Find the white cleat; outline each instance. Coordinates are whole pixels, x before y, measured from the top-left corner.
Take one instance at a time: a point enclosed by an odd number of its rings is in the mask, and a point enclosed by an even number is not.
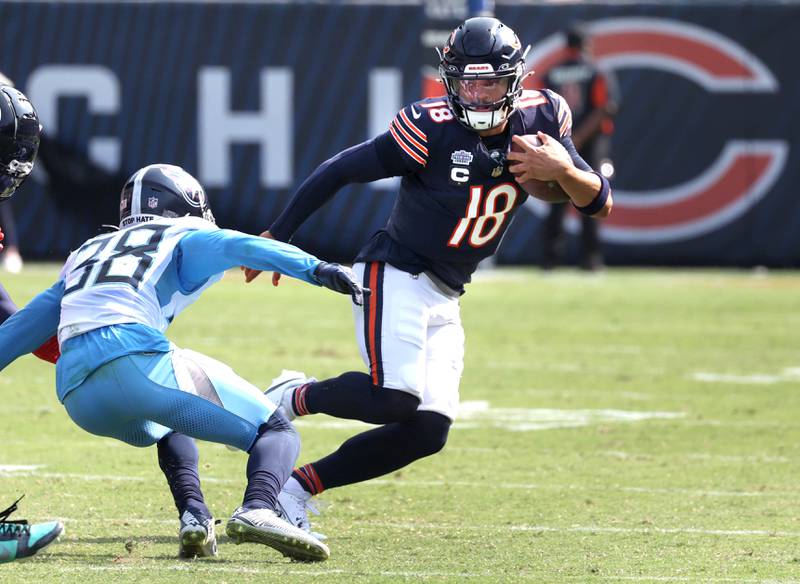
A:
[[[329,558],[330,554],[328,547],[308,533],[292,525],[279,517],[274,511],[265,508],[249,509],[240,506],[232,515],[226,526],[226,532],[235,544],[239,544],[247,542],[258,543],[271,547],[286,556],[299,561],[323,561]]]
[[[311,531],[311,524],[308,515],[309,511],[315,515],[320,515],[319,510],[315,507],[311,501],[312,495],[301,489],[298,490],[289,488],[285,486],[278,496],[277,507],[278,516],[284,519],[296,527],[308,533],[320,541],[327,540],[326,535]]]
[[[210,517],[202,517],[186,509],[181,517],[180,521],[179,542],[179,558],[186,559],[191,559],[199,557],[213,557],[217,555],[217,544],[215,532],[215,520]]]
[[[302,372],[283,369],[279,376],[273,379],[265,394],[282,412],[289,420],[294,420],[297,416],[292,402],[295,389],[305,384],[317,381],[316,378],[308,377]]]

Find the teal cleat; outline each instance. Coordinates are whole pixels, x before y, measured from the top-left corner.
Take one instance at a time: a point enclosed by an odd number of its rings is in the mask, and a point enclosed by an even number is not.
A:
[[[63,533],[64,527],[62,523],[57,521],[42,523],[30,524],[25,520],[8,520],[9,516],[17,509],[17,503],[23,498],[21,497],[8,508],[0,512],[0,563],[10,562],[15,560],[32,556],[55,540]]]

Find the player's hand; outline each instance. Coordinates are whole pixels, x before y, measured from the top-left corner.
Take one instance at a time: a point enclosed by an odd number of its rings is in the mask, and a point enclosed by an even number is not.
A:
[[[246,284],[252,281],[260,275],[261,271],[243,266],[241,268],[244,272]],[[280,272],[273,272],[272,279],[273,286],[278,286],[281,276]],[[274,240],[275,239],[268,230],[261,233],[260,236],[265,238]]]
[[[559,180],[573,164],[570,155],[558,140],[542,132],[538,132],[537,135],[541,142],[541,146],[534,146],[520,136],[516,135],[512,137],[512,141],[522,150],[518,152],[511,151],[506,158],[513,163],[508,166],[511,173],[515,175],[517,182],[522,183],[532,180],[546,181]]]
[[[349,294],[355,304],[359,306],[363,305],[364,297],[370,294],[370,289],[366,288],[362,288],[352,270],[335,263],[321,262],[314,271],[314,276],[319,283],[325,287],[334,291],[344,294]]]
[[[0,241],[1,242],[3,241],[4,237],[4,235],[2,231],[2,228],[0,228]],[[1,251],[3,250],[3,246],[0,242],[0,252]]]

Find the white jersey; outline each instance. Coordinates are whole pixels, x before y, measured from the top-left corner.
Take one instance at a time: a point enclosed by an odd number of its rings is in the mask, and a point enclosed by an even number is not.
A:
[[[213,224],[200,218],[184,217],[176,219],[166,219],[131,225],[119,231],[98,236],[87,241],[67,259],[61,274],[65,287],[62,300],[58,338],[60,345],[70,338],[98,328],[116,324],[136,323],[146,325],[163,333],[176,315],[197,299],[206,288],[220,279],[222,274],[209,278],[203,286],[189,293],[182,291],[176,283],[166,282],[157,291],[157,286],[173,260],[175,248],[182,238],[191,231],[214,228]]]

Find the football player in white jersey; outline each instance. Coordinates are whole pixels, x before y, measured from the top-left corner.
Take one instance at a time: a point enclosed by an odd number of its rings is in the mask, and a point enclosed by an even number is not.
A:
[[[276,497],[290,474],[299,450],[299,437],[289,421],[260,391],[220,362],[173,345],[163,334],[173,319],[230,268],[242,265],[263,270],[273,270],[349,295],[360,305],[364,291],[347,268],[323,262],[296,247],[216,227],[203,186],[180,167],[157,164],[140,169],[127,181],[121,193],[119,230],[90,239],[68,257],[57,282],[0,326],[0,371],[18,357],[33,350],[57,330],[61,353],[56,372],[57,394],[73,421],[91,434],[112,437],[138,447],[157,445],[159,459],[180,516],[179,555],[184,558],[216,555],[215,523],[202,495],[198,473],[198,451],[192,437],[229,445],[248,452],[247,485],[241,506],[234,511],[225,528],[235,542],[263,543],[297,560],[318,561],[329,557],[329,549],[311,535],[276,516]]]

